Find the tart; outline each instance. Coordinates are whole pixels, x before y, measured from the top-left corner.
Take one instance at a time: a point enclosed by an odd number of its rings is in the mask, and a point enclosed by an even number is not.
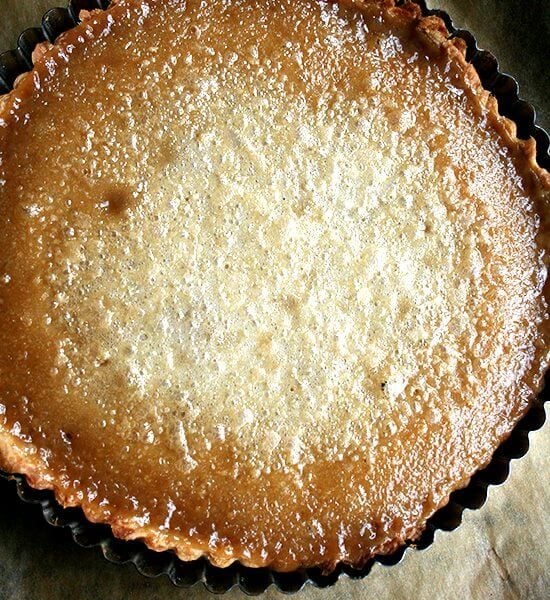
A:
[[[0,467],[23,474],[34,488],[54,490],[60,504],[81,507],[90,521],[108,523],[120,539],[141,539],[154,550],[173,549],[183,561],[204,556],[221,568],[234,562],[286,571],[314,565],[330,571],[339,561],[358,566],[419,536],[431,515],[488,462],[536,397],[548,359],[547,283],[549,174],[536,164],[534,140],[520,141],[466,61],[463,41],[450,38],[441,19],[422,16],[417,4],[369,0],[325,3],[309,0],[119,0],[107,10],[86,13],[80,25],[35,51],[33,68],[0,104]]]

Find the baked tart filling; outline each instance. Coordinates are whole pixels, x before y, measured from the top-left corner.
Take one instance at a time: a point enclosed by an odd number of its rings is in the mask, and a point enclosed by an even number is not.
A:
[[[0,105],[0,467],[25,474],[33,487],[54,489],[61,504],[81,506],[90,520],[110,523],[116,536],[142,539],[155,550],[174,549],[184,561],[207,555],[214,565],[269,565],[281,571],[342,561],[358,565],[419,535],[429,517],[489,459],[537,394],[548,357],[546,283],[549,177],[534,161],[534,141],[520,142],[467,63],[460,40],[450,41],[440,19],[421,17],[418,7],[371,0],[324,3],[311,0],[119,0],[108,10],[94,12],[55,43],[37,48],[34,67]]]

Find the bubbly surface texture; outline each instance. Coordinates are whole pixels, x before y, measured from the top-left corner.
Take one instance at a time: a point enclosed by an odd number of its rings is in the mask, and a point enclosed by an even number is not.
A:
[[[175,547],[183,559],[206,554],[219,566],[235,560],[282,569],[347,561],[356,564],[417,534],[428,517],[489,458],[527,406],[539,381],[545,317],[543,247],[538,235],[540,219],[531,184],[473,96],[459,67],[422,44],[412,22],[367,3],[365,8],[300,0],[122,2],[67,35],[18,88],[0,122],[0,456],[26,456],[42,486],[55,486],[62,502],[83,505],[90,518],[112,522],[119,535],[145,538],[158,548]]]

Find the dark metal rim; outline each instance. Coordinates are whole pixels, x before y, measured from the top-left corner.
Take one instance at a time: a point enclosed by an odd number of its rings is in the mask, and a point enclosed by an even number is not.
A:
[[[140,541],[123,541],[115,538],[109,526],[89,523],[80,508],[62,508],[55,499],[53,492],[32,489],[24,476],[0,471],[0,477],[13,481],[20,498],[27,503],[40,504],[46,521],[51,525],[70,529],[74,541],[82,547],[100,547],[106,559],[117,564],[132,562],[140,573],[148,577],[168,576],[174,585],[187,588],[202,582],[209,591],[220,595],[236,586],[249,595],[260,594],[273,584],[281,593],[298,593],[307,583],[322,588],[333,585],[342,576],[357,579],[366,578],[375,562],[389,567],[400,562],[408,548],[424,549],[432,544],[436,530],[452,531],[461,523],[464,509],[477,509],[485,503],[488,486],[503,483],[508,476],[511,460],[524,456],[529,447],[528,433],[542,427],[545,420],[544,404],[550,396],[550,374],[546,373],[545,386],[528,412],[516,426],[507,440],[500,445],[488,466],[474,474],[468,486],[451,494],[448,504],[430,518],[420,539],[413,543],[407,543],[391,554],[376,556],[359,570],[341,563],[328,575],[317,568],[302,569],[287,573],[279,573],[267,568],[249,568],[237,562],[225,569],[214,567],[204,558],[189,562],[180,561],[172,551],[159,552],[151,551]],[[467,44],[467,59],[477,71],[484,87],[497,98],[500,113],[516,122],[520,139],[534,138],[537,146],[537,161],[543,167],[550,170],[550,137],[536,122],[535,109],[519,97],[519,86],[514,78],[499,71],[497,59],[489,52],[478,47],[475,37],[467,31],[455,27],[449,15],[443,11],[428,9],[424,0],[414,0],[426,15],[436,15],[444,21],[452,37],[461,37]],[[62,33],[72,28],[79,22],[78,15],[81,9],[107,8],[111,0],[70,0],[67,8],[52,8],[43,16],[40,28],[29,28],[19,36],[17,48],[0,54],[0,94],[9,92],[18,76],[32,68],[32,53],[37,44],[46,40],[53,42]]]

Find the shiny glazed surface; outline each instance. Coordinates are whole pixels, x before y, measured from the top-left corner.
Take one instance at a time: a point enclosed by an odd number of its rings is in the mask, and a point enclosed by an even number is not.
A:
[[[426,518],[486,460],[525,408],[540,375],[536,357],[544,315],[542,247],[536,237],[539,220],[530,192],[530,182],[472,99],[456,66],[428,53],[406,19],[380,19],[378,9],[354,10],[309,2],[279,3],[262,0],[245,3],[124,2],[65,40],[20,87],[1,123],[0,209],[5,226],[0,233],[1,284],[0,349],[2,430],[40,469],[67,502],[83,504],[94,518],[113,520],[124,534],[147,535],[189,559],[205,551],[220,565],[235,558],[282,569],[345,560],[356,563],[415,534]]]

